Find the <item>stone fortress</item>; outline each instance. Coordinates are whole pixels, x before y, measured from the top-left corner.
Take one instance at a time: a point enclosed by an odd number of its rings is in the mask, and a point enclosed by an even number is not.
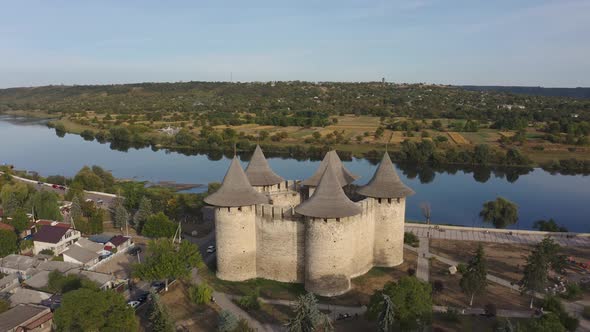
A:
[[[345,168],[335,151],[328,152],[314,175],[303,181],[286,181],[272,171],[258,145],[245,172],[235,156],[219,189],[205,199],[206,204],[213,205],[217,248],[217,276],[221,279],[232,281],[242,281],[255,278],[262,278],[285,282],[304,283],[306,290],[322,296],[334,296],[346,293],[351,287],[351,279],[366,273],[374,266],[392,267],[403,263],[403,249],[405,206],[405,197],[415,193],[401,182],[389,157],[386,152],[370,182],[355,192],[365,198],[355,203],[342,190],[358,178]]]

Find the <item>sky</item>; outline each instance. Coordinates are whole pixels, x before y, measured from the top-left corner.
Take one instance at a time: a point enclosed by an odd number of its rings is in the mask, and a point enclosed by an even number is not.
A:
[[[255,1],[147,1],[120,0],[116,1],[58,1],[0,0],[0,88],[57,84],[99,84],[147,82],[208,81],[264,81],[287,80],[326,81],[377,81],[384,78],[389,82],[490,85],[516,85],[562,87],[590,86],[590,0],[425,0],[355,1],[345,0]]]

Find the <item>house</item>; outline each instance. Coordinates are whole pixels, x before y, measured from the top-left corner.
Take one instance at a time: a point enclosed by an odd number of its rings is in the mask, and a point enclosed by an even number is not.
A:
[[[87,239],[87,238],[82,237],[74,244],[77,246],[81,247],[85,249],[99,254],[104,251],[104,245],[101,243],[94,242]]]
[[[117,252],[123,251],[129,247],[132,243],[131,238],[120,235],[116,235],[111,239],[106,244],[104,248],[107,250],[114,251],[111,249],[116,249]]]
[[[70,227],[69,224],[65,224],[53,222],[51,225],[44,225],[38,229],[38,230],[33,236],[34,249],[33,251],[35,255],[44,250],[49,250],[53,251],[54,255],[58,255],[65,251],[71,245],[81,236],[80,232]]]
[[[19,286],[19,279],[18,274],[14,273],[6,276],[5,277],[0,279],[0,292],[6,292]]]
[[[77,264],[82,265],[86,267],[90,267],[98,263],[99,259],[99,254],[95,252],[82,247],[77,245],[71,245],[69,249],[63,252],[63,256],[64,262],[74,263]]]
[[[0,272],[4,274],[18,274],[23,280],[31,276],[27,271],[33,268],[37,265],[38,261],[34,258],[27,256],[19,255],[15,254],[11,254],[5,257],[0,258]]]
[[[53,316],[50,308],[44,306],[32,305],[19,305],[4,312],[0,314],[0,331],[15,332],[27,331],[38,332],[47,332],[51,331],[52,321]]]
[[[42,271],[39,271],[31,277],[23,282],[23,284],[30,288],[37,289],[41,289],[47,286],[48,284],[50,271],[40,270]]]
[[[20,304],[40,304],[44,300],[50,298],[52,294],[40,291],[18,287],[8,292],[12,295],[9,296],[9,301],[12,307]]]
[[[66,273],[66,275],[78,275],[79,277],[86,278],[92,281],[98,285],[101,290],[105,290],[113,288],[117,280],[113,275],[98,272],[79,269],[74,269],[76,270],[71,270]]]
[[[35,268],[38,270],[47,271],[51,272],[56,270],[62,273],[64,273],[73,269],[75,269],[79,268],[79,265],[74,263],[69,262],[53,261],[45,261],[40,263],[39,263],[37,267]]]

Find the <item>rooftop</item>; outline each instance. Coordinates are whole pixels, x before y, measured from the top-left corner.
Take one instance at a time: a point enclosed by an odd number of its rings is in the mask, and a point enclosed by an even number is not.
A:
[[[24,323],[34,318],[41,315],[50,314],[50,309],[46,307],[42,306],[30,305],[19,305],[0,314],[0,331],[7,331],[15,329]]]
[[[358,177],[350,172],[345,168],[335,150],[330,150],[324,157],[318,168],[314,174],[306,180],[302,181],[302,185],[317,187],[320,181],[329,163],[333,164],[335,175],[341,187],[343,187],[355,181]]]
[[[79,267],[79,265],[77,264],[67,262],[57,261],[44,261],[46,262],[42,262],[37,266],[37,270],[52,271],[57,270],[60,272],[65,273],[65,272]]]
[[[91,241],[86,238],[81,237],[78,240],[75,244],[76,245],[83,248],[93,252],[97,253],[103,250],[104,246],[103,244]]]
[[[19,255],[15,254],[11,254],[5,257],[0,258],[0,266],[11,269],[23,271],[34,266],[36,262],[36,259],[28,256]]]
[[[113,245],[118,247],[119,246],[129,240],[129,238],[121,235],[117,235],[111,239],[110,240],[109,242],[113,244]]]
[[[81,264],[86,264],[98,258],[99,254],[94,251],[89,250],[79,246],[74,245],[64,252],[63,253],[64,256],[67,256],[76,260],[77,261],[83,263]]]
[[[365,196],[377,198],[396,198],[405,197],[414,194],[414,191],[405,185],[400,179],[390,158],[387,152],[383,156],[382,160],[369,183],[357,190],[358,193]]]
[[[206,203],[216,206],[229,207],[234,207],[247,206],[264,203],[268,203],[268,198],[262,194],[254,190],[250,183],[239,162],[237,157],[235,155],[225,176],[221,186],[216,192],[208,196],[204,199]]]
[[[63,226],[59,226],[43,225],[33,236],[33,240],[39,242],[51,243],[55,244],[59,242],[66,233],[68,232],[69,228],[61,227]]]
[[[104,244],[108,242],[112,239],[114,235],[110,234],[103,233],[101,234],[97,234],[93,235],[88,238],[89,240],[97,243],[101,243]]]
[[[33,276],[28,279],[27,279],[23,282],[28,286],[35,289],[40,289],[48,285],[50,271],[40,271],[36,273]]]
[[[319,218],[341,218],[353,216],[359,214],[362,210],[360,206],[352,201],[346,196],[336,175],[335,167],[339,167],[339,164],[328,161],[323,175],[322,175],[318,185],[312,196],[307,200],[295,208],[295,212],[305,216]]]
[[[264,155],[262,150],[258,144],[255,149],[251,159],[245,171],[247,177],[249,181],[252,186],[264,186],[275,185],[285,180],[275,173],[270,167]]]
[[[1,222],[0,223],[0,230],[3,230],[14,231],[14,227],[11,225]]]
[[[50,298],[51,294],[35,290],[27,289],[20,287],[15,289],[9,299],[10,303],[14,306],[20,304],[39,304],[43,300]]]

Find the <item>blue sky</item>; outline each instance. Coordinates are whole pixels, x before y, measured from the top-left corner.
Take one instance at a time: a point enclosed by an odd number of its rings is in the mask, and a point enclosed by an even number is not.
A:
[[[0,87],[70,84],[122,83],[127,82],[205,80],[228,81],[232,72],[234,81],[300,80],[321,81],[364,81],[379,80],[383,77],[392,82],[417,82],[490,85],[590,86],[590,0],[584,0],[491,0],[426,0],[356,1],[340,0],[318,1],[74,1],[0,1]]]

